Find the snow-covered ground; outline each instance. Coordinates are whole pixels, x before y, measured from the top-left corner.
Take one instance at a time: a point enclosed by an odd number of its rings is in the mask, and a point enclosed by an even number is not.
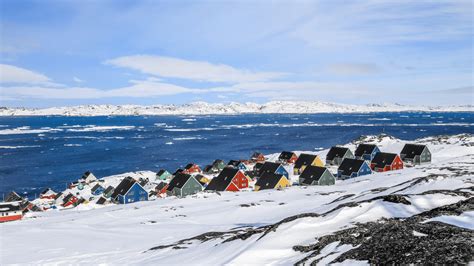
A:
[[[421,111],[434,112],[459,112],[466,111],[470,112],[474,111],[474,105],[440,106],[419,106],[395,104],[378,104],[356,105],[341,104],[324,102],[318,102],[302,101],[298,102],[292,101],[274,101],[263,104],[251,103],[244,103],[214,104],[203,102],[197,102],[181,105],[156,105],[150,106],[128,105],[88,105],[68,107],[57,107],[41,109],[17,108],[0,108],[0,116],[33,116],[52,115],[75,116],[93,116],[116,115],[180,115],[235,114],[258,113],[264,114],[277,113],[290,113],[295,114],[300,113],[353,113],[386,112]]]
[[[53,263],[94,264],[102,263],[117,264],[209,265],[234,264],[293,264],[308,257],[311,253],[294,247],[314,245],[317,238],[335,233],[341,230],[356,227],[358,223],[366,223],[385,218],[409,218],[438,207],[461,202],[473,196],[472,185],[474,181],[474,138],[471,134],[446,137],[432,137],[421,139],[416,142],[427,144],[432,152],[433,163],[392,172],[378,173],[338,182],[333,186],[296,186],[283,190],[208,193],[204,192],[181,199],[172,197],[126,205],[110,205],[98,208],[94,203],[67,210],[52,210],[41,213],[32,213],[22,221],[0,224],[0,264],[20,263],[41,264]],[[348,252],[355,250],[359,247],[336,241],[322,247],[321,252],[307,260],[325,264]],[[426,219],[422,222],[429,225],[435,221],[453,225],[457,228],[472,228],[473,220],[472,210],[468,210],[460,215],[442,215]],[[383,151],[399,153],[405,142],[388,136],[369,136],[346,145],[353,149],[358,141],[377,143]],[[413,237],[429,237],[425,231],[413,230]],[[142,172],[134,174],[152,177],[154,173]],[[367,262],[348,258],[345,263]],[[116,182],[116,176],[105,178],[106,182]],[[324,157],[328,150],[313,152]],[[270,155],[271,160],[277,155]]]

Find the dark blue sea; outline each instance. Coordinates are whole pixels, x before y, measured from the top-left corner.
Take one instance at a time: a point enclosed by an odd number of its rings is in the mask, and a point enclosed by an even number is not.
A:
[[[189,162],[194,162],[203,165],[211,163],[216,158],[227,160],[249,158],[252,152],[274,153],[284,150],[319,150],[337,144],[344,144],[362,135],[386,133],[402,139],[411,140],[426,136],[446,134],[471,133],[474,125],[473,113],[378,113],[374,114],[309,114],[293,115],[283,114],[223,116],[125,116],[103,117],[0,117],[0,194],[14,190],[31,198],[45,187],[61,190],[65,188],[67,183],[78,179],[87,169],[100,177],[132,171],[147,170],[156,171],[163,168],[173,171]]]

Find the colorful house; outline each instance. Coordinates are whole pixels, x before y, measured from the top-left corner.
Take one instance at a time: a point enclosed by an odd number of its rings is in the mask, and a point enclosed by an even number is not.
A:
[[[331,148],[326,156],[326,164],[333,165],[340,165],[345,158],[355,159],[353,158],[355,158],[353,154],[350,150],[349,148],[337,146],[336,146],[331,147]]]
[[[63,201],[62,206],[65,207],[74,206],[79,199],[75,196],[73,194],[69,193],[64,197],[62,201]]]
[[[316,166],[308,165],[310,166],[305,167],[305,169],[299,177],[299,184],[302,185],[334,185],[336,180],[334,176],[326,167]]]
[[[265,157],[262,153],[258,152],[254,152],[251,157],[251,161],[255,162],[256,163],[261,163],[265,162]]]
[[[431,153],[426,145],[410,144],[405,144],[405,145],[400,153],[400,158],[405,162],[411,163],[415,165],[418,165],[423,163],[427,163],[431,162]]]
[[[104,190],[103,195],[105,198],[109,198],[111,197],[113,193],[115,188],[113,186],[109,186]]]
[[[218,169],[213,167],[213,165],[206,165],[203,169],[203,173],[211,175],[214,174],[218,173],[219,171]]]
[[[400,157],[396,154],[392,153],[378,152],[372,160],[371,163],[371,168],[373,171],[380,172],[403,169],[403,162]]]
[[[337,176],[340,179],[345,179],[357,177],[359,176],[371,174],[372,172],[371,168],[365,160],[354,159],[350,158],[345,158],[340,165],[338,169]]]
[[[156,179],[154,180],[168,180],[172,178],[172,174],[166,170],[165,169],[161,169],[156,175]]]
[[[97,181],[97,178],[89,171],[87,171],[87,173],[86,171],[78,181],[82,183],[88,183],[86,184]]]
[[[105,192],[104,186],[103,188],[100,184],[96,184],[91,190],[91,193],[96,196],[103,194],[104,190]]]
[[[293,152],[285,151],[281,152],[281,153],[278,158],[278,162],[286,164],[289,163],[295,163],[298,158],[298,156]]]
[[[51,188],[47,188],[45,189],[41,192],[39,196],[41,200],[42,199],[48,199],[52,200],[55,199],[56,195],[56,191],[55,193]]]
[[[370,162],[378,152],[380,152],[379,147],[378,149],[377,145],[371,144],[360,144],[356,149],[354,154],[356,159],[358,159],[365,160]]]
[[[127,204],[140,201],[148,201],[148,197],[149,197],[148,193],[136,180],[131,177],[125,177],[121,182],[114,191],[111,196],[112,200],[120,204]]]
[[[289,174],[287,170],[283,167],[283,165],[279,163],[269,162],[265,162],[258,171],[257,177],[261,177],[263,174],[268,173],[272,173],[284,175],[287,179],[289,178]]]
[[[205,190],[210,191],[238,191],[241,189],[248,188],[249,184],[249,179],[241,170],[234,168],[226,167],[228,168],[224,168],[218,176],[213,178],[208,185]]]
[[[200,167],[196,164],[192,163],[188,163],[184,169],[183,173],[189,174],[196,173],[200,173],[201,171]]]
[[[5,222],[18,220],[22,219],[23,215],[20,202],[1,202],[0,205],[0,223]]]
[[[257,181],[255,185],[255,191],[258,191],[268,189],[280,189],[285,188],[290,186],[290,182],[289,181],[284,175],[280,174],[265,172]]]
[[[168,187],[168,183],[162,182],[160,182],[155,188],[155,192],[157,196],[164,197],[162,196],[166,195],[166,192]]]
[[[227,165],[229,167],[230,167],[244,171],[246,171],[248,170],[246,164],[244,164],[244,162],[236,160],[230,160]]]
[[[212,166],[215,170],[216,168],[218,172],[224,169],[226,165],[224,161],[220,159],[216,159],[212,164]]]
[[[307,166],[318,166],[323,167],[324,165],[323,161],[321,160],[319,156],[310,154],[300,154],[294,165],[294,166],[293,170],[295,175],[299,175],[300,174],[304,171]]]
[[[203,187],[198,180],[197,180],[192,176],[188,174],[183,173],[179,173],[175,175],[175,176],[170,182],[167,189],[167,195],[181,197],[186,197],[184,196],[195,194],[203,190]]]

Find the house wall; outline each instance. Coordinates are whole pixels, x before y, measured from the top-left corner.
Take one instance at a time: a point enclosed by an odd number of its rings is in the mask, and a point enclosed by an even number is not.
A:
[[[291,185],[288,179],[284,177],[282,177],[275,187],[275,189],[284,188],[289,187]]]
[[[334,185],[336,180],[334,176],[327,170],[323,173],[323,174],[319,180],[319,181],[317,185]]]
[[[356,174],[356,176],[360,176],[365,175],[372,174],[372,171],[368,164],[365,162],[364,162],[359,170]]]
[[[232,182],[233,183],[237,186],[238,189],[248,188],[248,179],[243,173],[239,171],[233,179]]]
[[[289,173],[287,171],[284,167],[280,165],[275,172],[276,174],[280,174],[286,176],[284,177],[289,178]]]
[[[148,192],[142,188],[139,184],[135,183],[130,189],[124,196],[119,195],[119,202],[122,204],[126,204],[141,201],[147,201],[148,199]]]
[[[422,153],[420,157],[420,163],[424,163],[431,162],[431,153],[426,146]]]
[[[181,197],[186,197],[184,196],[195,194],[203,190],[203,188],[199,182],[194,178],[189,178],[187,182],[184,185],[181,190]]]

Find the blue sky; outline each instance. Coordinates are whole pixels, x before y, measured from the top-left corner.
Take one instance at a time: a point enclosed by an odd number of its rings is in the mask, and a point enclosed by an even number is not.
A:
[[[3,0],[1,4],[0,74],[1,106],[17,106],[40,107],[86,104],[180,104],[196,101],[219,102],[265,102],[275,100],[311,100],[358,104],[392,102],[390,103],[440,105],[473,103],[473,1],[383,1],[149,1],[51,1]]]

